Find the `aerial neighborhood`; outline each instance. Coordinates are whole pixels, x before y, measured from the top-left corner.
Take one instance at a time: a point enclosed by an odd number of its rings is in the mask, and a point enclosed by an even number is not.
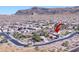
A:
[[[0,51],[24,51],[28,52],[32,51],[37,52],[37,51],[44,52],[63,52],[67,51],[65,52],[78,51],[74,48],[79,47],[79,10],[78,12],[79,8],[79,7],[75,7],[63,8],[45,8],[37,7],[33,7],[33,8],[26,10],[20,10],[15,13],[16,14],[10,15],[0,15]],[[8,48],[10,49],[5,49]],[[79,52],[79,49],[78,50]]]

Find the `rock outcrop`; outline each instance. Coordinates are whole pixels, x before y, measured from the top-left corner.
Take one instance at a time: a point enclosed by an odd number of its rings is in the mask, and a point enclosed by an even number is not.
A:
[[[75,6],[77,7],[72,7],[60,8],[46,8],[38,7],[34,7],[30,9],[23,10],[19,10],[14,14],[17,15],[33,15],[34,13],[39,14],[55,14],[68,13],[75,13],[79,12],[79,6]]]

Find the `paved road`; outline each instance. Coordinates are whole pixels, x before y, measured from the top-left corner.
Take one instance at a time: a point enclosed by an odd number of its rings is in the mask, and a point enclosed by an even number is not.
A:
[[[74,48],[73,47],[70,51],[69,49],[69,52],[79,52],[79,46],[78,46]]]
[[[73,52],[79,52],[79,46],[77,49],[70,51]]]
[[[9,35],[3,32],[0,32],[0,36],[1,35],[5,36],[5,38],[13,43],[18,46],[27,47],[29,45],[27,44],[21,43],[21,42],[17,40],[19,39],[16,39]],[[49,44],[59,41],[67,39],[72,37],[77,34],[79,34],[79,32],[73,32],[75,33],[71,33],[66,36],[65,36],[61,38],[56,39],[49,42],[39,44],[35,44],[32,46],[40,46]]]
[[[28,45],[21,43],[15,39],[11,37],[7,34],[3,32],[0,32],[0,36],[1,35],[5,36],[5,38],[13,43],[18,46],[23,46],[24,47],[28,46]]]
[[[79,32],[74,32],[72,33],[71,33],[61,38],[56,39],[46,43],[39,44],[33,45],[36,46],[40,46],[53,43],[59,41],[60,41],[71,38],[72,37],[77,34],[79,34]]]

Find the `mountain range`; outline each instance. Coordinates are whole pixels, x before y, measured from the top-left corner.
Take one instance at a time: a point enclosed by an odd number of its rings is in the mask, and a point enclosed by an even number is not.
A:
[[[23,10],[19,10],[14,14],[17,15],[27,15],[40,14],[56,14],[69,13],[75,13],[79,12],[79,6],[74,6],[76,7],[72,7],[60,8],[47,8],[37,7],[33,7],[30,9]]]

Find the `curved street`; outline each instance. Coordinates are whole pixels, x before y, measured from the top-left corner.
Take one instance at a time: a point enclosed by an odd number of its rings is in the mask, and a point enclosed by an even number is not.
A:
[[[14,38],[10,35],[7,34],[3,32],[0,32],[0,36],[1,35],[5,36],[5,38],[13,43],[18,46],[27,47],[28,45],[29,44],[24,44],[24,43],[19,41],[19,40]],[[67,39],[72,37],[77,34],[79,34],[79,32],[75,32],[71,33],[61,38],[60,38],[53,40],[50,41],[45,43],[37,44],[32,45],[34,46],[40,46],[49,44],[59,41]]]

